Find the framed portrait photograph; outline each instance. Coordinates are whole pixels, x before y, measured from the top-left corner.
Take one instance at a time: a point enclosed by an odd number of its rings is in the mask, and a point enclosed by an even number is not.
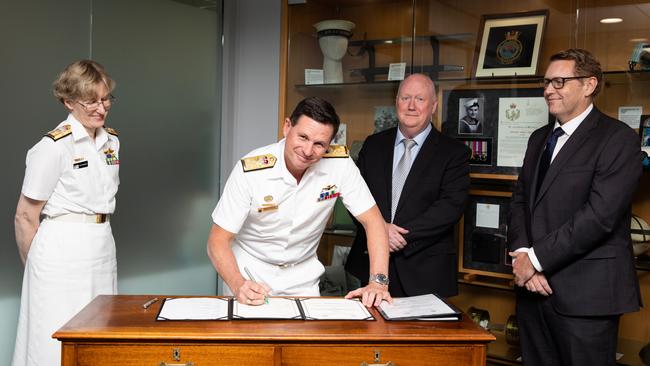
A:
[[[484,98],[459,98],[459,112],[458,131],[459,135],[482,135],[483,133],[482,124],[484,107]]]
[[[524,76],[536,75],[538,67],[541,48],[548,17],[548,9],[528,12],[504,14],[498,14],[482,15],[477,41],[474,66],[474,77],[479,78],[495,77]]]

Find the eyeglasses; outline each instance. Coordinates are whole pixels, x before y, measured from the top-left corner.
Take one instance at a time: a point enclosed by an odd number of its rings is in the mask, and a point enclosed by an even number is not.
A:
[[[109,95],[95,102],[89,103],[79,102],[81,101],[75,101],[80,105],[88,112],[93,112],[97,110],[99,108],[100,104],[104,107],[105,110],[109,110],[114,102],[116,101],[116,98],[111,94],[109,94]]]
[[[586,78],[590,78],[592,76],[575,76],[573,77],[555,77],[557,78],[548,79],[544,78],[542,82],[540,82],[540,85],[544,87],[544,89],[546,89],[550,83],[555,89],[560,89],[564,87],[566,81]]]

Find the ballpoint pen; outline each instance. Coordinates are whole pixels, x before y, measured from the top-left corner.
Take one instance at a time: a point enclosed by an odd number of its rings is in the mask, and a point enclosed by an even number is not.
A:
[[[153,304],[160,299],[156,297],[156,298],[151,299],[144,303],[142,306],[143,309],[147,309]]]
[[[257,282],[253,275],[252,274],[247,267],[244,267],[244,270],[251,281],[256,282]],[[265,295],[264,298],[264,303],[267,304],[269,303],[269,300],[267,295]]]

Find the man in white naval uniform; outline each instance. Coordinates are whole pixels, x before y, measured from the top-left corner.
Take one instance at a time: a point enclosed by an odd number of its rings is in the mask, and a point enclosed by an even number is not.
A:
[[[341,197],[345,206],[364,227],[367,234],[371,276],[368,286],[350,292],[346,297],[359,297],[366,306],[378,305],[383,299],[392,300],[388,291],[388,242],[383,220],[373,198],[354,163],[349,157],[345,147],[329,145],[339,126],[339,119],[333,107],[326,101],[319,98],[306,98],[297,105],[290,118],[285,119],[283,129],[284,139],[276,143],[254,150],[236,164],[227,182],[222,195],[212,215],[214,222],[208,240],[208,255],[227,287],[225,293],[234,295],[239,303],[261,305],[267,295],[306,296],[319,296],[318,281],[325,269],[317,258],[316,251],[327,220],[333,209],[337,197]],[[248,270],[255,279],[243,275]]]

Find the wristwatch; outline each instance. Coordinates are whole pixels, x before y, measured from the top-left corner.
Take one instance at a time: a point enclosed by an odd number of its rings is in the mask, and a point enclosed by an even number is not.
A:
[[[369,282],[375,282],[382,285],[386,285],[386,287],[389,283],[389,279],[387,275],[382,273],[379,273],[375,274],[371,274],[369,277]]]

